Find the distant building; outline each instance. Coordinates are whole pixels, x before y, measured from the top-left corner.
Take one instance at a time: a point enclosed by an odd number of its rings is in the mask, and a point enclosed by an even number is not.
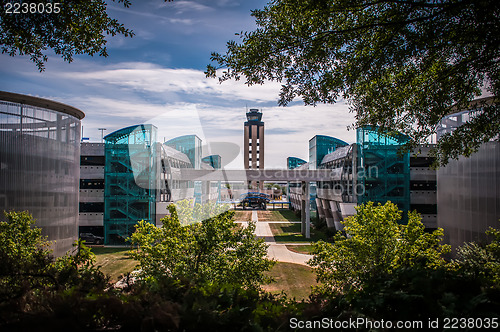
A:
[[[194,169],[200,169],[205,168],[206,163],[202,163],[202,140],[196,135],[186,135],[172,138],[163,144],[170,147],[171,147],[187,155]],[[203,195],[203,190],[201,181],[188,182],[188,186],[194,188],[194,195],[195,203],[203,203],[204,200]]]
[[[244,169],[264,169],[264,122],[262,122],[262,113],[257,109],[251,109],[246,114],[247,120],[244,124]],[[255,189],[263,189],[263,183],[258,183],[258,181],[252,181],[251,187]]]
[[[437,174],[437,198],[438,226],[444,228],[445,241],[455,248],[467,242],[475,241],[480,242],[487,242],[485,232],[489,227],[500,228],[500,141],[496,140],[483,143],[479,150],[468,158],[463,156],[456,160],[450,160],[446,166],[438,169]],[[468,110],[460,110],[443,118],[437,131],[437,139],[446,133],[452,132],[482,111],[483,104],[490,104],[494,99],[490,97],[473,101]]]
[[[309,169],[317,169],[320,165],[324,157],[328,154],[335,151],[338,147],[348,146],[349,144],[339,139],[333,137],[322,135],[317,135],[309,140]]]
[[[125,240],[132,234],[138,221],[143,220],[156,224],[156,204],[159,197],[159,189],[166,189],[160,184],[159,170],[161,166],[159,162],[160,154],[156,146],[157,127],[151,125],[138,125],[124,128],[105,136],[105,157],[104,182],[105,186],[104,197],[104,228],[105,244],[125,244]]]
[[[37,221],[35,225],[42,229],[42,234],[53,242],[52,248],[55,256],[61,256],[72,249],[78,233],[78,204],[81,119],[85,116],[83,112],[71,106],[45,99],[8,92],[0,92],[0,210],[29,211]],[[5,217],[0,212],[0,220]]]
[[[410,207],[410,158],[409,153],[400,153],[399,148],[408,141],[408,137],[398,133],[392,136],[380,134],[377,127],[367,126],[357,129],[357,140],[360,150],[360,166],[357,173],[357,183],[358,187],[353,189],[363,188],[363,192],[356,192],[358,199],[358,203],[362,204],[370,201],[384,203],[388,201],[397,204],[400,210],[408,212]]]
[[[164,143],[164,145],[171,147],[187,155],[191,163],[193,168],[197,169],[201,169],[202,153],[202,142],[200,138],[196,135],[185,135],[171,139]]]
[[[222,167],[221,155],[211,155],[202,158],[202,162],[203,162],[209,165],[213,168],[216,169],[221,169]]]
[[[195,135],[188,135],[174,138],[163,144],[157,142],[157,128],[150,124],[141,124],[120,129],[104,137],[104,168],[103,172],[104,194],[103,226],[104,230],[105,244],[110,245],[125,244],[125,239],[132,234],[138,221],[144,220],[157,226],[161,225],[161,220],[167,213],[167,207],[172,203],[186,199],[192,204],[196,202],[203,203],[209,200],[217,200],[219,187],[217,182],[186,181],[178,178],[182,169],[198,167],[197,169],[214,170],[212,166],[202,161],[201,154],[201,140]],[[98,162],[91,153],[87,153],[82,159],[82,163]],[[96,203],[82,202],[80,207],[93,208]],[[95,180],[87,169],[86,176],[89,183]],[[220,163],[220,157],[210,156],[214,163]],[[84,232],[93,232],[93,230],[85,229],[82,223]],[[83,151],[92,150],[90,145]]]
[[[79,233],[91,233],[97,236],[104,236],[103,220],[104,216],[104,178],[105,158],[104,143],[94,143],[82,142],[80,146],[80,170],[79,225]]]
[[[308,169],[314,170],[319,168],[324,157],[330,153],[335,151],[341,147],[348,146],[348,143],[336,138],[329,136],[321,135],[317,135],[309,140],[309,158]],[[310,185],[310,197],[311,211],[313,216],[318,214],[318,208],[316,198],[317,193],[317,189],[316,182],[312,182]]]
[[[318,217],[326,221],[328,226],[339,230],[343,228],[341,223],[347,217],[355,214],[355,206],[370,201],[383,204],[388,201],[395,203],[405,213],[415,209],[422,214],[423,221],[427,228],[432,229],[436,228],[437,217],[436,198],[436,172],[429,167],[433,160],[429,155],[430,146],[420,146],[412,153],[399,153],[399,148],[405,143],[407,138],[402,135],[388,136],[378,133],[377,128],[368,126],[357,129],[357,143],[349,145],[344,145],[334,138],[329,138],[328,141],[341,144],[329,148],[333,151],[325,155],[319,164],[318,169],[331,169],[334,174],[338,175],[339,180],[313,183],[311,187],[311,194],[315,188],[315,196],[311,198],[311,207],[315,203],[317,209]],[[290,193],[290,200],[294,209],[300,209],[301,205],[302,193],[300,186],[291,184]],[[310,167],[314,162],[299,167],[298,169]],[[328,149],[325,145],[320,148],[324,151]]]
[[[288,157],[287,160],[287,169],[294,169],[302,165],[307,163],[308,162],[300,158],[294,157]]]

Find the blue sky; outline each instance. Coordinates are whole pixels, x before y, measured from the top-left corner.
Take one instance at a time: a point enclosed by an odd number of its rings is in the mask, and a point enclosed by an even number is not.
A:
[[[211,51],[224,52],[226,41],[239,38],[234,33],[255,29],[255,23],[250,11],[264,6],[268,1],[215,0],[177,1],[166,3],[161,0],[133,0],[130,9],[111,2],[107,12],[137,34],[132,38],[117,36],[108,38],[108,58],[77,55],[72,63],[67,63],[50,52],[46,70],[40,73],[28,57],[12,57],[0,54],[0,90],[26,94],[56,100],[81,109],[87,115],[82,123],[85,137],[89,137],[91,141],[100,141],[101,133],[96,128],[107,128],[105,134],[127,126],[143,123],[153,123],[159,128],[159,139],[163,140],[186,134],[198,134],[205,143],[218,142],[230,142],[242,146],[243,140],[243,124],[247,107],[262,109],[266,129],[265,168],[285,168],[288,155],[308,159],[308,140],[316,134],[331,135],[351,143],[355,141],[355,133],[346,129],[355,119],[343,101],[333,105],[304,106],[300,100],[293,102],[287,107],[277,107],[279,83],[269,82],[261,86],[248,87],[241,82],[230,81],[219,84],[217,80],[205,78],[203,72],[210,61]],[[227,168],[242,168],[242,159],[240,154]]]

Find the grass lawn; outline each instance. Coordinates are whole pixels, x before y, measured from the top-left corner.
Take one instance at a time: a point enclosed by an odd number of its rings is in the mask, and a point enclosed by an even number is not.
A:
[[[311,228],[311,239],[306,239],[301,233],[301,224],[295,223],[270,223],[269,225],[270,227],[276,242],[278,243],[283,242],[287,243],[302,242],[314,242],[320,240],[327,240],[327,236],[322,232],[318,230]]]
[[[96,263],[101,266],[101,271],[106,274],[110,276],[110,281],[115,282],[119,280],[120,275],[125,274],[134,270],[138,262],[127,255],[129,248],[114,248],[94,247],[90,249],[96,256]]]
[[[264,221],[301,221],[300,217],[295,215],[293,211],[286,209],[280,209],[278,210],[274,210],[258,211],[258,216],[259,220]]]
[[[252,211],[248,211],[234,210],[235,214],[233,219],[236,221],[251,221],[252,215]]]
[[[307,254],[312,255],[313,247],[312,245],[286,245],[287,249],[291,251],[303,254]]]
[[[277,293],[283,291],[290,297],[294,297],[298,300],[307,299],[311,291],[311,286],[316,284],[315,276],[310,267],[291,263],[277,262],[275,266],[267,274],[275,279],[275,282],[262,287],[267,291]],[[118,282],[120,276],[132,271],[136,268],[137,261],[130,258],[127,254],[128,248],[114,248],[92,247],[92,251],[96,256],[96,263],[101,266],[101,271],[110,276],[110,282]],[[299,246],[302,247],[310,247],[308,246]]]
[[[311,293],[311,286],[317,285],[316,277],[311,268],[307,266],[297,264],[281,262],[277,262],[273,268],[267,274],[275,279],[275,282],[268,285],[264,285],[263,288],[267,291],[274,293],[279,293],[283,290],[289,297],[293,297],[298,300],[307,299]]]

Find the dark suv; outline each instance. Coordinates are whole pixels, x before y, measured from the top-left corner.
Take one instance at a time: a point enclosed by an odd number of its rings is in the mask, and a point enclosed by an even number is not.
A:
[[[86,244],[97,244],[95,245],[103,244],[104,240],[104,238],[99,236],[97,236],[91,233],[80,233],[80,237],[81,239],[86,241]]]

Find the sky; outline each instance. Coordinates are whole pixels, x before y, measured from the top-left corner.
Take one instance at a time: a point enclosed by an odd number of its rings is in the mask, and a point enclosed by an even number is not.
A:
[[[70,64],[49,51],[45,71],[40,73],[29,57],[0,54],[0,90],[30,95],[62,102],[82,110],[86,115],[82,122],[84,136],[92,142],[101,142],[101,132],[97,128],[106,128],[104,135],[124,127],[150,122],[158,128],[158,140],[163,141],[182,135],[197,134],[204,142],[203,156],[216,152],[217,142],[228,142],[240,148],[240,153],[221,154],[226,168],[243,168],[243,126],[248,108],[262,109],[265,126],[265,168],[286,168],[286,159],[289,155],[308,160],[308,141],[315,135],[330,135],[352,144],[355,140],[355,132],[346,128],[354,122],[354,116],[343,101],[330,105],[305,106],[301,100],[294,101],[286,107],[278,107],[279,82],[268,82],[262,85],[248,87],[241,81],[227,81],[221,84],[215,79],[205,77],[204,73],[212,52],[224,53],[227,41],[240,39],[235,33],[254,30],[256,26],[250,10],[263,8],[268,1],[256,0],[207,0],[163,2],[163,0],[133,0],[130,9],[110,1],[107,14],[135,32],[133,39],[120,36],[108,37],[108,57],[77,55]]]

